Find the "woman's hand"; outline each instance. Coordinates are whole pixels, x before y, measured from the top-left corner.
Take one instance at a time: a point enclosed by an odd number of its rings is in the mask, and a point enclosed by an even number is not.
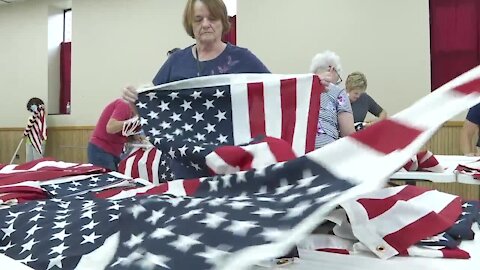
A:
[[[323,86],[324,85],[326,88],[333,80],[333,76],[331,72],[327,71],[319,74],[318,75]]]
[[[135,87],[131,86],[126,86],[122,91],[122,98],[126,101],[130,103],[134,103],[137,101],[138,97],[138,95]]]

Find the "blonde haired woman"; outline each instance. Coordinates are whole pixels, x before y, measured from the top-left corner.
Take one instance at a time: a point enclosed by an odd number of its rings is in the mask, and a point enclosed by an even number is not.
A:
[[[366,93],[367,85],[367,80],[364,74],[360,72],[354,72],[347,76],[345,85],[352,108],[354,120],[355,123],[363,123],[368,112],[379,118],[371,122],[375,122],[386,118],[387,114],[385,110],[371,97]]]
[[[341,68],[340,59],[338,55],[331,51],[325,51],[314,56],[311,63],[310,72],[317,74],[320,78],[326,87],[326,92],[321,94],[321,100],[320,113],[318,121],[318,126],[317,135],[315,143],[315,148],[320,148],[342,137],[349,135],[355,131],[351,106],[346,93],[343,89],[337,86],[342,80],[340,76]]]

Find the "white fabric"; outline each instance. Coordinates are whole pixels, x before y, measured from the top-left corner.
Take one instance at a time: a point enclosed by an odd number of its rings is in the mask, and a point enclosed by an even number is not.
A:
[[[457,176],[454,171],[457,166],[462,163],[470,162],[479,159],[479,157],[473,157],[450,155],[435,155],[440,165],[446,168],[444,172],[441,173],[429,172],[411,171],[401,170],[392,175],[389,179],[400,180],[422,180],[434,182],[439,183],[448,183],[461,182],[460,180],[468,182],[468,179],[474,179],[471,176],[465,175],[465,177],[460,175]],[[480,184],[480,181],[477,180],[473,181],[470,180],[470,183],[475,183]]]
[[[0,264],[2,269],[6,269],[25,270],[33,270],[33,269],[19,262],[14,260],[9,257],[5,256],[4,254],[0,254]]]
[[[468,270],[477,270],[480,264],[480,232],[478,225],[474,224],[473,228],[476,233],[475,241],[463,241],[459,247],[470,253],[471,259],[467,260],[459,259],[428,258],[416,257],[395,257],[388,260],[382,260],[374,257],[369,253],[354,255],[345,255],[301,249],[299,249],[300,259],[296,260],[291,264],[280,267],[264,268],[260,267],[252,268],[258,270],[262,269],[281,270],[307,270],[318,269],[341,270],[349,270],[353,269],[358,270],[404,270],[408,269],[435,270],[451,270],[455,269]]]

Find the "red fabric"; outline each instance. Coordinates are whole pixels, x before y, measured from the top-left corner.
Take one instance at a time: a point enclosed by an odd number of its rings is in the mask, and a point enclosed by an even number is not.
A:
[[[479,33],[480,27],[480,1],[476,0],[430,0],[430,17],[431,81],[432,91],[459,75],[480,64],[480,50],[479,43],[480,37]]]
[[[224,42],[228,42],[234,45],[236,45],[236,16],[232,16],[234,17],[229,17],[230,25],[231,25],[230,30],[230,31],[223,36],[223,40]]]
[[[405,170],[410,171],[421,171],[436,172],[440,172],[440,173],[444,171],[444,168],[440,165],[438,161],[431,151],[422,151],[410,159],[403,167]]]
[[[68,113],[67,110],[67,103],[69,103],[71,99],[71,42],[62,42],[60,46],[60,103],[59,105],[60,113],[64,114]]]
[[[218,174],[227,174],[239,171],[245,171],[254,168],[261,168],[279,162],[291,160],[296,158],[296,156],[288,142],[281,139],[270,137],[266,137],[260,141],[243,146],[232,146],[230,145],[217,147],[214,151],[206,156],[206,162],[213,175]]]
[[[377,123],[366,129],[363,129],[351,135],[352,138],[382,153],[388,154],[406,147],[422,133],[421,131],[412,126],[407,126],[392,120],[387,119]],[[380,134],[378,133],[386,134],[382,138],[378,138],[375,134]]]
[[[127,138],[122,135],[121,132],[122,131],[112,134],[107,133],[106,128],[108,121],[112,118],[121,121],[129,119],[133,116],[132,112],[129,105],[121,99],[116,99],[105,107],[98,121],[91,137],[90,142],[107,152],[119,157],[123,149],[123,147],[127,140]]]
[[[119,163],[118,171],[130,177],[135,178],[141,178],[147,180],[152,183],[156,185],[160,183],[159,174],[158,170],[161,156],[161,151],[154,147],[146,149],[142,147],[132,151],[130,155]],[[161,179],[165,181],[167,179]]]

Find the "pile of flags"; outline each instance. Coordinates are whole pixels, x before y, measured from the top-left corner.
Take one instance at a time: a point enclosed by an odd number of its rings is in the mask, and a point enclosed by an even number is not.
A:
[[[451,84],[438,90],[396,115],[315,151],[310,151],[313,146],[312,119],[318,116],[316,90],[312,90],[319,82],[316,76],[241,75],[222,75],[177,82],[146,90],[139,94],[140,123],[154,145],[159,147],[176,180],[156,185],[135,180],[123,175],[109,176],[88,164],[69,164],[60,169],[51,169],[57,165],[39,166],[32,164],[16,167],[0,166],[0,179],[9,179],[9,187],[20,186],[29,181],[46,192],[47,199],[41,200],[34,198],[15,205],[5,205],[0,211],[0,251],[6,255],[37,269],[245,269],[256,264],[275,263],[275,259],[286,255],[301,240],[307,238],[340,204],[348,216],[352,233],[364,247],[382,258],[413,252],[410,248],[418,243],[443,232],[456,222],[462,213],[462,203],[458,197],[431,191],[410,190],[404,187],[382,190],[386,179],[410,159],[446,120],[480,101],[480,70],[476,69]],[[211,176],[206,156],[227,145],[242,145],[245,159],[228,164],[235,172]],[[257,165],[256,158],[247,158],[259,148],[270,148],[269,144],[258,141],[259,134],[283,140],[298,157],[279,162],[275,159],[261,156]],[[396,223],[390,223],[388,216],[406,212],[401,202],[430,201],[440,201]],[[412,233],[409,229],[424,220],[444,220],[438,225]],[[263,104],[270,101],[281,106],[268,111],[273,105],[242,108],[239,104]],[[196,105],[203,92],[219,99],[206,98]],[[280,85],[277,90],[261,91],[268,85]],[[365,228],[380,228],[380,231],[365,231]],[[166,112],[175,107],[184,111]],[[153,105],[147,105],[149,100],[159,100]],[[250,84],[257,92],[250,94]],[[236,124],[245,128],[235,131]],[[309,77],[310,83],[302,83],[304,79]],[[377,189],[380,194],[369,193]],[[177,175],[188,175],[185,179]]]

